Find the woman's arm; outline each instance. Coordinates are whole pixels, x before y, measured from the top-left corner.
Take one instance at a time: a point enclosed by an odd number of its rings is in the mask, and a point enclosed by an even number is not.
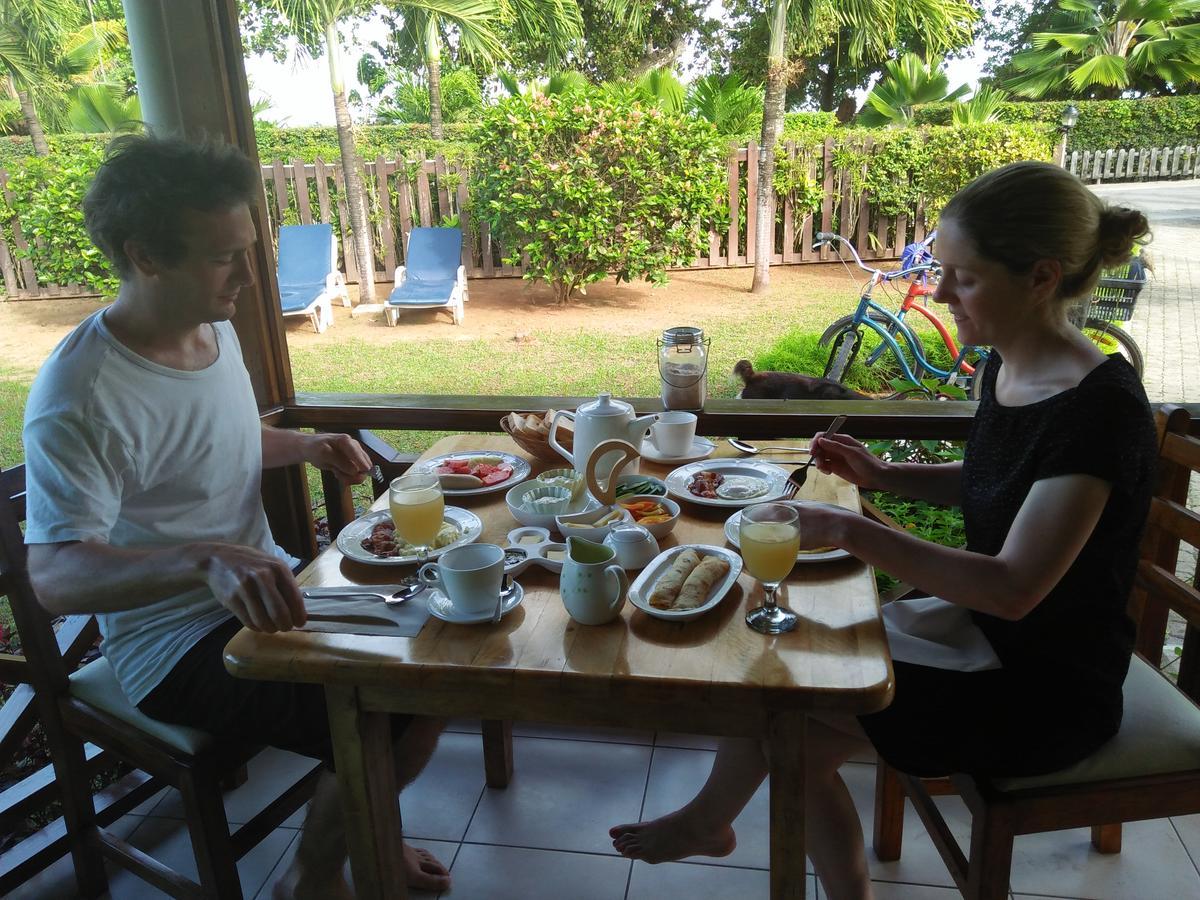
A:
[[[935,544],[851,513],[810,509],[803,512],[801,531],[803,547],[812,548],[833,544],[849,550],[853,555],[926,592],[962,606],[1008,620],[1019,620],[1035,608],[1063,577],[1094,530],[1110,494],[1112,484],[1094,476],[1073,474],[1036,481],[1017,515],[999,554],[992,556]]]
[[[948,506],[961,505],[962,462],[939,464],[888,463],[878,458],[862,444],[848,435],[838,434],[827,436],[820,432],[813,439],[812,446],[816,467],[824,473],[834,474],[863,488],[885,491]]]

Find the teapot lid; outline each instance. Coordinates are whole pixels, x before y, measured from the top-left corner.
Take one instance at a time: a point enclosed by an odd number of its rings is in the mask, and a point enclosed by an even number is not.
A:
[[[630,415],[633,411],[632,405],[622,400],[613,400],[611,393],[606,392],[599,394],[596,400],[581,404],[577,410],[577,414],[585,414],[589,416],[623,416]]]

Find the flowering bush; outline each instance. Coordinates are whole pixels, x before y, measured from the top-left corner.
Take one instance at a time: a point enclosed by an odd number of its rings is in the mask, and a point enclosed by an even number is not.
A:
[[[707,249],[710,226],[724,227],[726,178],[724,143],[706,121],[668,116],[660,110],[608,92],[589,89],[560,94],[515,96],[485,110],[483,122],[476,132],[475,192],[476,215],[485,218],[504,247],[512,249],[508,263],[526,262],[526,278],[544,280],[553,285],[557,301],[564,304],[574,292],[611,274],[619,281],[643,278],[655,284],[665,283],[667,268],[685,265]]]

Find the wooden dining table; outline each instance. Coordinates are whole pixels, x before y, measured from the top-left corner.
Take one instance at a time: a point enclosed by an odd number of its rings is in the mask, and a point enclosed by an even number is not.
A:
[[[773,900],[805,896],[804,750],[806,717],[813,712],[867,713],[888,705],[894,681],[871,567],[851,558],[833,562],[797,564],[781,592],[781,600],[800,615],[797,630],[778,636],[759,635],[744,623],[745,612],[763,601],[762,587],[744,571],[718,606],[693,622],[672,622],[654,618],[626,603],[619,618],[603,626],[583,626],[569,618],[558,592],[558,576],[533,565],[518,576],[525,599],[497,624],[461,625],[430,618],[415,638],[295,631],[268,635],[243,629],[225,648],[226,667],[236,676],[256,679],[324,684],[357,897],[400,898],[408,896],[400,863],[401,813],[392,759],[389,713],[656,730],[762,739],[770,759],[770,892]],[[344,558],[335,545],[324,551],[298,578],[303,587],[391,583],[413,570],[364,565]],[[663,549],[685,543],[725,546],[723,524],[734,510],[685,502],[675,530],[660,542]],[[516,523],[499,492],[447,500],[476,513],[484,523],[480,540],[503,545]],[[860,510],[856,487],[813,470],[799,496]],[[466,451],[521,453],[507,436],[458,435],[440,439],[423,457]],[[640,460],[641,473],[664,478],[671,468]],[[722,442],[717,455],[737,455]],[[535,473],[549,466],[533,461]]]

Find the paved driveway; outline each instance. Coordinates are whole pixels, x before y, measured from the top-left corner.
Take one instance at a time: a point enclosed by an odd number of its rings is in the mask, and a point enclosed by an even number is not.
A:
[[[1153,240],[1149,247],[1154,269],[1152,279],[1140,296],[1134,319],[1126,326],[1142,348],[1146,358],[1145,387],[1152,404],[1167,401],[1200,402],[1200,305],[1195,301],[1200,288],[1200,258],[1196,255],[1200,240],[1200,180],[1180,182],[1163,182],[1093,186],[1093,190],[1107,201],[1137,207],[1147,214],[1153,230]]]

